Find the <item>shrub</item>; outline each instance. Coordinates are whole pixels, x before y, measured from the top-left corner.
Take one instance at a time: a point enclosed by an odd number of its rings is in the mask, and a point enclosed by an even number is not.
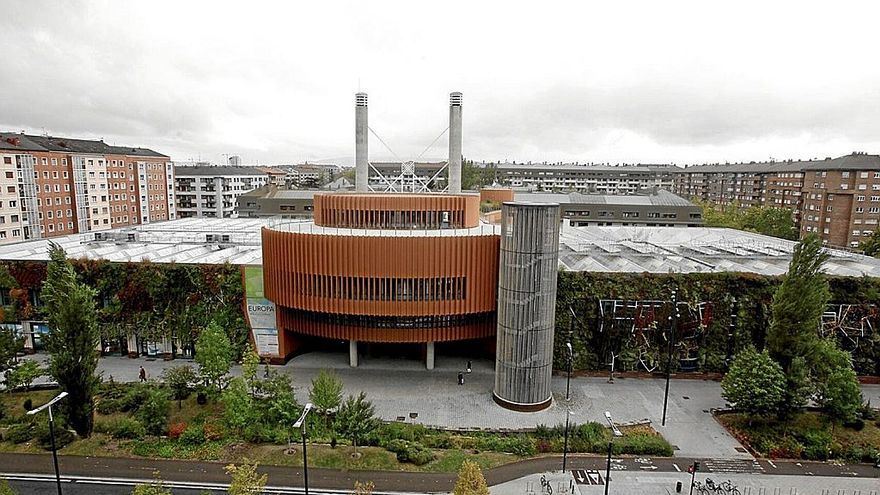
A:
[[[539,453],[545,453],[552,452],[553,448],[552,443],[548,440],[539,438],[536,442],[536,448]]]
[[[201,425],[190,425],[180,434],[179,439],[180,442],[186,445],[198,445],[202,444],[206,441],[205,428]]]
[[[143,404],[148,398],[155,385],[151,384],[132,384],[127,391],[120,399],[120,411],[125,412],[137,412]]]
[[[507,451],[516,455],[523,457],[535,455],[537,451],[534,440],[526,435],[517,435],[509,439]]]
[[[827,460],[831,449],[832,437],[830,432],[822,430],[809,431],[802,435],[801,442],[803,448],[801,452],[802,457],[809,460]]]
[[[29,397],[24,400],[23,404],[23,408],[25,411],[29,411],[33,409],[32,401],[33,400]]]
[[[245,426],[242,432],[242,438],[247,441],[253,443],[272,443],[275,439],[275,433],[274,429],[256,421]]]
[[[32,424],[28,423],[24,423],[22,424],[17,424],[10,427],[7,431],[5,436],[5,440],[17,444],[25,443],[26,442],[33,438],[33,431]]]
[[[860,431],[864,429],[865,425],[865,421],[859,418],[852,421],[847,422],[843,424],[844,427],[851,429],[855,431]]]
[[[607,444],[611,437],[610,433],[607,428],[600,424],[595,422],[589,422],[581,425],[570,425],[570,446],[572,451],[577,452],[602,452],[606,450]]]
[[[174,423],[168,426],[168,437],[172,439],[178,439],[184,433],[187,428],[187,424],[182,422]]]
[[[534,436],[539,439],[544,440],[548,440],[552,439],[555,435],[555,431],[547,426],[543,424],[538,424],[534,432]]]
[[[612,448],[613,452],[621,454],[661,456],[670,457],[673,455],[673,450],[671,445],[659,435],[647,434],[631,434],[614,441]]]
[[[225,429],[223,425],[219,423],[212,422],[208,422],[203,425],[203,430],[205,439],[209,441],[214,441],[222,439],[225,435]]]
[[[124,403],[123,399],[116,399],[103,397],[96,403],[96,411],[100,414],[107,415],[116,413],[122,411]]]
[[[113,421],[108,424],[108,432],[113,438],[120,439],[138,439],[143,437],[147,433],[144,427],[137,419],[125,417]]]
[[[169,404],[165,391],[157,388],[154,388],[139,396],[140,400],[140,404],[137,410],[136,417],[142,423],[149,434],[159,436],[165,432],[169,410]]]
[[[38,445],[45,450],[51,450],[52,446],[52,441],[48,422],[41,422],[36,424],[34,431],[34,437],[37,441]],[[61,449],[71,443],[76,439],[76,435],[71,430],[55,425],[54,429],[55,445],[57,449]]]
[[[432,452],[421,444],[417,442],[413,442],[400,439],[395,439],[388,442],[386,449],[396,454],[398,462],[409,462],[418,465],[423,465],[433,460],[434,457]]]

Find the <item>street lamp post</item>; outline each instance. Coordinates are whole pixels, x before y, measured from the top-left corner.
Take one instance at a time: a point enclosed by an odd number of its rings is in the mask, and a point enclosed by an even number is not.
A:
[[[313,403],[307,403],[300,417],[293,425],[294,428],[301,428],[303,457],[304,479],[304,491],[305,495],[308,495],[309,491],[308,484],[307,447],[306,436],[306,424],[305,420],[308,414],[313,408]]]
[[[63,391],[58,395],[47,403],[35,409],[28,411],[26,415],[34,415],[47,408],[48,410],[50,437],[56,481],[58,495],[62,495],[62,491],[60,479],[60,474],[56,448],[54,430],[54,419],[52,411],[52,406],[56,403],[68,396],[68,393]]]
[[[568,375],[566,393],[566,420],[564,440],[564,446],[562,470],[564,472],[566,471],[567,461],[568,439],[569,437],[570,415],[570,382],[572,369],[573,353],[571,342],[570,341],[566,344],[568,352]]]
[[[612,440],[609,440],[608,446],[606,468],[605,490],[603,494],[608,495],[609,491],[611,462],[613,445],[613,437],[619,437],[623,436],[622,432],[617,428],[612,419],[610,412],[606,411],[604,414],[606,419],[612,430],[613,434]]]
[[[668,350],[668,357],[666,371],[666,377],[661,426],[665,426],[667,413],[668,400],[672,365],[673,361],[673,352],[675,344],[676,334],[676,330],[678,315],[678,308],[676,295],[676,290],[672,290],[672,295],[672,313],[669,318],[671,320],[669,345]]]

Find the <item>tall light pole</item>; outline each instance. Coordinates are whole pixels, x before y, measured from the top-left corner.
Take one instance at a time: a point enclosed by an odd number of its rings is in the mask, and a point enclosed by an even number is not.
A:
[[[307,403],[300,417],[293,425],[294,428],[301,428],[304,476],[304,491],[305,495],[308,495],[309,491],[308,484],[307,450],[306,433],[306,424],[305,420],[308,414],[313,408],[313,403]]]
[[[668,357],[666,371],[666,379],[662,415],[661,426],[665,426],[666,420],[670,381],[671,371],[673,359],[673,352],[675,344],[678,315],[678,307],[676,295],[677,295],[676,290],[672,290],[672,313],[669,318],[671,320],[669,345],[668,350]]]
[[[609,411],[605,411],[604,415],[613,432],[613,436],[611,440],[609,440],[607,453],[606,474],[604,495],[608,495],[610,482],[610,473],[613,442],[613,437],[619,437],[623,436],[622,432],[616,426],[613,421]]]
[[[566,419],[564,441],[564,447],[562,468],[563,474],[566,470],[567,460],[568,440],[569,436],[570,416],[570,381],[572,368],[573,354],[573,350],[570,341],[566,344],[568,352],[568,374],[566,394]]]
[[[63,391],[58,395],[47,403],[35,409],[28,411],[26,415],[34,415],[48,408],[50,437],[56,481],[58,495],[62,495],[59,467],[56,448],[54,430],[54,420],[52,410],[52,406],[56,403],[68,396],[68,393]]]

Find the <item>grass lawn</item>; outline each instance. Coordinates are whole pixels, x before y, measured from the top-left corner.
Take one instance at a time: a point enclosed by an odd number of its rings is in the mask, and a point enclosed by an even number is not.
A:
[[[725,414],[718,416],[718,420],[737,438],[763,456],[774,458],[786,458],[816,460],[837,459],[853,462],[874,462],[880,454],[880,420],[865,420],[863,429],[859,430],[851,426],[844,426],[833,422],[820,412],[809,411],[800,413],[790,420],[782,422],[774,419],[761,420],[755,419],[750,426],[746,416],[741,414]]]

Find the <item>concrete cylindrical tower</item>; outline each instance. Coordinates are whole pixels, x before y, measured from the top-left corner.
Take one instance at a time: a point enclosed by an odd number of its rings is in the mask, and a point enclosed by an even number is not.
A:
[[[356,179],[356,192],[368,192],[369,167],[368,156],[368,99],[366,93],[356,93],[356,125],[355,134],[356,142],[355,157]]]
[[[500,248],[498,293],[495,382],[493,399],[504,408],[525,411],[541,410],[552,403],[551,388],[559,234],[559,205],[506,202],[502,206],[502,228]]]
[[[461,193],[462,123],[462,93],[453,91],[450,95],[449,124],[449,145],[448,168],[448,193],[457,194]]]

